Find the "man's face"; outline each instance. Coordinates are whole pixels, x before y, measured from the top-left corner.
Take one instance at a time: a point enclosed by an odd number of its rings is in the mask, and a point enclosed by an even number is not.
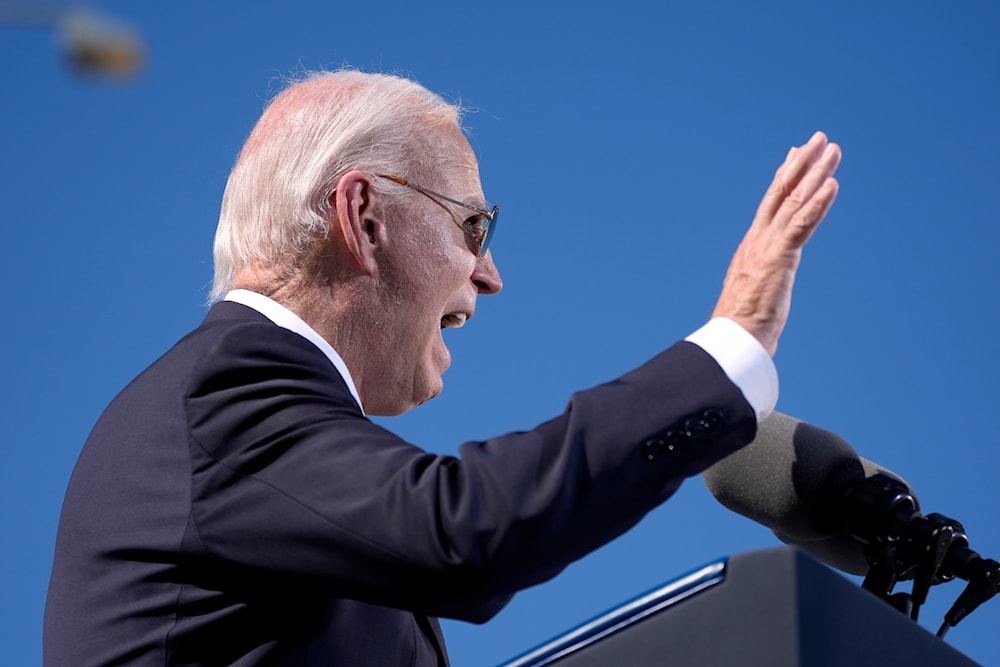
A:
[[[461,225],[476,214],[470,210],[412,190],[387,220],[389,239],[380,266],[380,276],[383,289],[384,327],[378,332],[385,361],[378,387],[372,414],[399,414],[438,395],[443,387],[442,375],[450,364],[450,354],[442,338],[443,329],[461,327],[474,313],[478,294],[496,294],[503,285],[490,253],[480,258],[473,250]],[[470,146],[457,128],[452,128],[442,141],[443,153],[434,183],[421,184],[457,200],[482,208],[485,204],[475,157]],[[366,410],[370,399],[365,397]]]

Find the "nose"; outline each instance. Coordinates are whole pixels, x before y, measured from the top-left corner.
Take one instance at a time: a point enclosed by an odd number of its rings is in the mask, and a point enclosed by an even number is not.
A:
[[[484,256],[478,259],[471,278],[473,282],[477,287],[478,293],[486,295],[498,293],[503,288],[503,283],[498,270],[493,261],[491,251],[488,250]]]

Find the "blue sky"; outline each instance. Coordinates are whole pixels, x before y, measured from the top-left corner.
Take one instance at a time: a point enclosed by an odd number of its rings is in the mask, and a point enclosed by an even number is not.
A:
[[[507,284],[502,294],[482,300],[470,325],[446,335],[454,358],[442,397],[386,425],[437,453],[453,453],[461,442],[531,427],[561,411],[570,393],[618,376],[701,325],[713,308],[726,266],[774,170],[790,147],[820,128],[843,147],[839,199],[805,252],[789,323],[776,356],[782,387],[778,409],[839,433],[867,457],[900,472],[918,491],[924,509],[963,521],[974,549],[1000,561],[998,417],[1000,362],[992,336],[997,329],[997,194],[1000,181],[1000,6],[991,2],[844,2],[388,3],[249,2],[227,5],[180,0],[170,3],[105,2],[99,6],[142,31],[149,58],[143,75],[128,86],[80,78],[64,68],[51,32],[0,26],[0,132],[0,209],[6,253],[0,271],[5,359],[0,510],[6,534],[0,556],[5,664],[30,665],[40,662],[41,618],[61,497],[79,449],[103,407],[125,383],[201,320],[211,272],[211,242],[228,169],[261,110],[290,71],[350,64],[360,69],[404,73],[478,111],[466,116],[488,198],[504,207],[492,252]],[[499,616],[482,627],[450,622],[445,627],[454,665],[495,665],[624,600],[717,557],[775,545],[769,531],[727,511],[694,479],[622,539],[572,565],[555,580],[520,594]],[[1000,618],[1000,601],[994,599],[949,633],[949,642],[981,663],[999,662],[992,635]],[[962,587],[957,583],[933,588],[922,622],[933,630]]]

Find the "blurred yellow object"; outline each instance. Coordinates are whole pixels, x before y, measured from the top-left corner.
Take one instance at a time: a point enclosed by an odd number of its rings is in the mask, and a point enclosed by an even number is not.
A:
[[[145,59],[145,49],[142,41],[136,32],[116,21],[87,9],[74,9],[66,12],[59,18],[58,29],[67,58],[74,66],[85,73],[117,77],[133,77],[140,71]]]
[[[145,45],[138,32],[120,21],[88,7],[38,3],[0,1],[0,25],[28,28],[54,29],[56,33],[67,61],[80,73],[108,78],[127,79],[137,76],[145,62]]]

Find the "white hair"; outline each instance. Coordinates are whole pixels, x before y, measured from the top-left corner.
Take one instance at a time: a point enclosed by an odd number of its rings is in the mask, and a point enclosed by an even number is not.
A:
[[[461,106],[449,103],[411,80],[397,76],[344,70],[310,73],[277,96],[266,109],[245,144],[228,178],[214,244],[215,278],[209,301],[218,301],[227,293],[235,273],[256,263],[284,270],[294,270],[302,257],[327,233],[332,208],[330,199],[344,173],[356,169],[372,173],[402,174],[415,179],[424,176],[435,164],[433,143],[441,136],[428,129],[448,124],[460,127]]]

